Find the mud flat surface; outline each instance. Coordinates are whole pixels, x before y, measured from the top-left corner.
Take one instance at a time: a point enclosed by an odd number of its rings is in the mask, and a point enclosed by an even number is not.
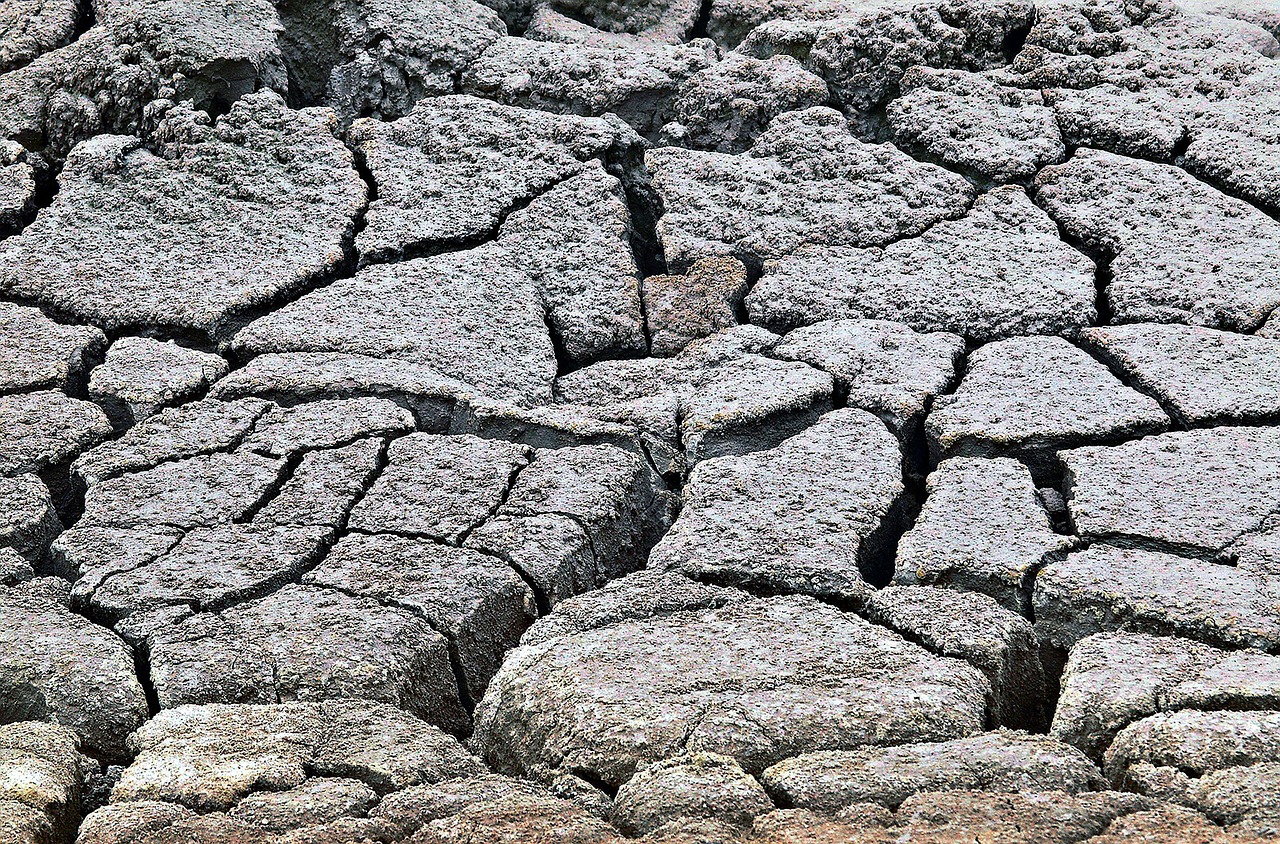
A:
[[[5,0],[0,6],[0,840],[20,844],[480,844],[484,842],[731,844],[1251,842],[1280,836],[1280,6],[1265,0]]]

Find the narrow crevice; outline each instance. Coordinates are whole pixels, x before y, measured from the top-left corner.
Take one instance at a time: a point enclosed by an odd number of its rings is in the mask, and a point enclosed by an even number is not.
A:
[[[702,0],[699,9],[692,26],[689,31],[687,40],[691,40],[705,38],[709,38],[709,24],[712,10],[713,0]]]
[[[640,314],[641,329],[644,340],[646,354],[651,356],[653,347],[652,334],[648,310],[648,288],[646,282],[647,276],[640,274],[638,281],[638,302]],[[634,252],[635,246],[633,241],[632,247]]]
[[[661,470],[644,435],[644,431],[638,431],[637,440],[642,455],[652,472],[663,481],[669,491],[675,493],[677,497],[682,499],[684,485],[687,479],[684,473],[676,469],[665,471]]]
[[[33,168],[34,190],[30,201],[22,213],[6,222],[0,222],[0,241],[19,235],[38,218],[39,214],[53,204],[60,190],[59,178],[61,171],[61,165],[50,165],[42,167],[37,166]],[[50,310],[44,303],[28,302],[13,296],[15,303],[39,307],[43,310]],[[75,319],[58,319],[59,322],[76,323]]]
[[[340,246],[342,257],[333,267],[313,274],[309,277],[276,292],[261,301],[227,315],[208,335],[204,342],[215,349],[232,363],[233,368],[239,368],[245,364],[231,346],[231,340],[240,330],[256,319],[292,304],[309,294],[327,287],[340,280],[352,278],[359,268],[355,239],[358,232],[364,229],[370,201],[376,194],[376,186],[356,162],[360,156],[353,150],[353,167],[366,183],[366,198],[342,236]]]
[[[327,92],[330,76],[340,60],[338,34],[331,6],[326,0],[278,0],[276,7],[281,26],[276,40],[285,65],[289,87],[288,105],[293,108],[321,105]]]
[[[631,247],[637,266],[643,276],[663,275],[669,272],[663,244],[657,230],[657,222],[666,212],[660,195],[652,186],[648,172],[642,162],[620,163],[619,168],[620,177],[631,223],[628,233]]]
[[[547,594],[532,576],[519,564],[513,560],[505,557],[498,557],[519,576],[529,589],[534,597],[538,618],[546,617],[551,611],[551,604]],[[498,556],[490,554],[489,556]]]
[[[594,773],[584,768],[575,766],[567,770],[567,773],[585,782],[589,785],[607,795],[611,801],[617,798],[619,787],[610,783]]]
[[[742,325],[750,324],[751,322],[747,304],[747,300],[763,276],[763,261],[753,261],[749,262],[743,261],[746,278],[745,288],[742,295],[735,300],[733,304],[736,321]]]
[[[84,485],[71,469],[71,464],[75,461],[75,457],[70,457],[50,466],[46,466],[38,471],[37,475],[49,491],[49,497],[53,499],[53,508],[64,527],[69,528],[74,526],[84,514]]]
[[[149,656],[145,643],[141,643],[131,648],[135,666],[135,673],[143,690],[147,705],[149,718],[157,715],[161,709],[158,698],[158,694],[150,675]]]
[[[1089,259],[1093,263],[1094,315],[1093,325],[1116,325],[1116,316],[1111,304],[1111,298],[1107,295],[1114,277],[1111,271],[1111,262],[1115,259],[1115,255],[1095,247],[1068,231],[1066,226],[1054,216],[1052,212],[1038,201],[1037,193],[1033,186],[1027,186],[1027,198],[1049,217],[1058,228],[1058,239]],[[1070,161],[1075,154],[1075,150],[1070,150],[1063,162]]]
[[[1074,339],[1074,344],[1103,366],[1119,381],[1128,388],[1155,401],[1170,420],[1173,427],[1184,430],[1190,427],[1185,418],[1173,405],[1143,382],[1142,378],[1131,375],[1102,345],[1094,343],[1083,337]]]
[[[73,42],[85,33],[96,24],[96,12],[94,0],[80,0],[77,4],[77,14],[73,32],[74,32]]]
[[[755,598],[763,599],[779,597],[801,596],[808,597],[847,613],[859,614],[863,607],[863,599],[855,596],[841,596],[798,591],[794,589],[772,586],[758,582],[744,582],[731,572],[716,573],[703,571],[692,572],[681,570],[675,570],[671,572],[703,585],[717,588],[738,590]],[[660,613],[653,617],[659,617],[672,613]]]
[[[1012,28],[1006,35],[1001,45],[1001,52],[1006,65],[1012,65],[1024,47],[1027,39],[1036,22],[1037,14],[1034,10],[1030,19],[1025,25]]]
[[[1114,279],[1111,267],[1112,257],[1099,257],[1095,262],[1095,276],[1094,276],[1096,324],[1102,326],[1114,324],[1115,316],[1108,293],[1110,285]],[[1060,237],[1065,238],[1065,230],[1059,225]]]
[[[554,325],[550,311],[543,305],[543,319],[552,347],[553,355],[556,362],[556,378],[562,377],[582,367],[574,363],[565,345],[561,335]]]
[[[1031,476],[1036,489],[1036,498],[1039,505],[1044,511],[1054,533],[1066,536],[1075,536],[1071,526],[1066,494],[1066,470],[1060,456],[1055,451],[1053,460],[1036,465],[1024,459],[1020,461]]]
[[[425,624],[445,642],[450,667],[455,679],[460,704],[468,715],[468,721],[473,714],[476,703],[472,696],[456,643],[450,635],[417,607],[410,603],[399,601],[392,597],[366,593],[331,584],[313,584],[316,588],[330,591],[355,599],[372,601],[385,609],[396,610],[407,613]],[[466,738],[469,730],[463,732],[462,738]]]
[[[875,588],[883,588],[891,583],[895,574],[897,551],[902,537],[914,526],[923,505],[923,497],[918,498],[914,492],[906,487],[906,478],[904,470],[904,490],[881,519],[875,529],[863,539],[857,552],[858,567],[864,580]]]
[[[308,452],[304,450],[298,450],[288,455],[285,459],[274,482],[270,484],[258,498],[243,512],[239,518],[233,519],[234,523],[243,524],[251,523],[260,511],[276,498],[287,484],[293,479],[294,475]]]
[[[520,475],[528,466],[532,465],[536,458],[536,451],[531,449],[527,462],[516,464],[509,473],[507,480],[497,500],[482,518],[462,531],[459,537],[458,546],[464,545],[474,530],[480,527],[492,519],[505,504],[514,489]]]
[[[396,248],[386,248],[361,254],[354,259],[355,269],[363,269],[369,266],[395,264],[418,259],[471,250],[498,240],[509,217],[526,209],[533,203],[565,182],[581,174],[576,171],[566,176],[558,177],[544,187],[516,200],[501,211],[493,225],[483,231],[460,237],[413,241]],[[366,169],[361,173],[370,186],[371,198],[376,198],[376,183],[371,172]],[[365,225],[366,213],[361,212],[356,226],[362,231]]]
[[[1034,599],[1034,593],[1035,581],[1040,572],[1051,564],[1064,561],[1070,552],[1081,550],[1088,547],[1088,542],[1082,542],[1079,546],[1069,549],[1052,551],[1045,554],[1035,563],[1024,570],[1019,580],[1018,593],[1019,605],[1021,613],[1030,623],[1035,624]]]

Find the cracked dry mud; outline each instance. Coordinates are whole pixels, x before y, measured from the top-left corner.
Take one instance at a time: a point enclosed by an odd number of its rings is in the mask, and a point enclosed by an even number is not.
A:
[[[1280,7],[1263,0],[0,0],[0,842],[7,844],[894,844],[1239,844],[1280,838]]]

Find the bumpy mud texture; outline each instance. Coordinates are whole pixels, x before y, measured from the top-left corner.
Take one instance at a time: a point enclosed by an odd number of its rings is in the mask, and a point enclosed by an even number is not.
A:
[[[0,0],[0,842],[7,844],[821,844],[1241,844],[1280,836],[1280,4],[1261,0]]]

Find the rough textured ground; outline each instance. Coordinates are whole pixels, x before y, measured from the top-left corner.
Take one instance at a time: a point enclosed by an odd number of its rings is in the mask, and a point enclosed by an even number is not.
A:
[[[1242,0],[0,0],[0,842],[7,844],[660,844],[1238,844],[1280,837],[1280,3]]]

